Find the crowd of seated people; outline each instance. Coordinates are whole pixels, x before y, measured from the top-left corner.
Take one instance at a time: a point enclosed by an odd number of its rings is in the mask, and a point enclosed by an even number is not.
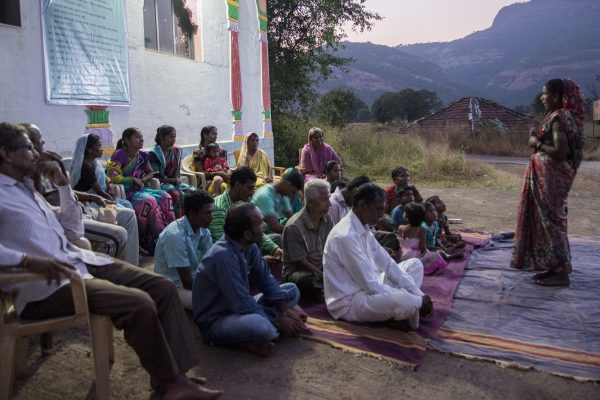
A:
[[[78,139],[69,177],[60,156],[44,149],[40,129],[31,124],[0,124],[0,188],[3,198],[13,192],[24,198],[31,209],[25,220],[30,222],[38,213],[48,222],[44,232],[55,238],[46,245],[28,243],[27,226],[23,227],[23,237],[0,244],[1,265],[33,270],[54,276],[60,284],[20,297],[18,311],[32,318],[45,317],[49,310],[38,303],[64,302],[65,276],[77,272],[85,278],[89,298],[99,297],[90,308],[95,313],[112,315],[116,327],[123,329],[151,377],[152,386],[158,393],[191,392],[202,398],[217,398],[221,392],[204,389],[183,374],[197,361],[196,349],[183,320],[173,324],[173,318],[184,319],[188,309],[207,344],[241,348],[266,357],[274,351],[274,343],[281,335],[296,336],[304,329],[307,317],[298,305],[300,299],[324,303],[333,318],[354,322],[384,321],[395,328],[414,329],[434,310],[432,300],[419,289],[424,277],[446,267],[446,259],[461,252],[463,241],[449,230],[443,201],[436,195],[424,203],[405,168],[395,168],[392,173],[393,186],[384,190],[364,175],[351,179],[343,176],[343,163],[333,149],[324,143],[322,130],[312,127],[298,168],[290,168],[275,181],[265,152],[258,148],[258,136],[253,131],[246,135],[236,168],[228,169],[226,152],[217,145],[217,129],[211,126],[202,129],[200,146],[193,154],[195,167],[211,181],[207,191],[182,183],[180,173],[182,150],[175,145],[176,129],[167,125],[158,127],[153,148],[146,153],[142,131],[136,128],[125,129],[104,170],[97,161],[103,154],[98,135],[85,135]],[[121,246],[112,258],[73,247],[66,240],[102,228]],[[113,303],[100,288],[110,283],[121,296],[132,296],[125,304],[152,302],[150,321],[131,326],[127,323],[139,311],[106,308]],[[139,248],[154,256],[154,275],[132,266],[138,264]],[[116,223],[98,222],[98,209],[110,206],[116,210]],[[0,206],[0,238],[10,234],[3,215],[13,211],[8,203]],[[138,344],[139,330],[145,329],[146,324],[154,324],[148,334],[158,336]],[[160,359],[148,361],[147,346],[158,346]],[[111,185],[124,185],[126,200],[116,197]],[[284,268],[280,278],[273,273],[273,262]],[[131,286],[146,292],[149,296],[127,292]],[[148,187],[153,178],[159,179],[158,187]],[[166,293],[156,296],[154,283]],[[175,361],[159,365],[165,357]],[[86,200],[96,205],[83,206]]]

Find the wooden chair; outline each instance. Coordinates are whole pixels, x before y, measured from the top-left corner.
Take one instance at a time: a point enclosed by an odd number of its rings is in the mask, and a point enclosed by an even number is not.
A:
[[[11,305],[12,297],[11,293],[0,291],[0,400],[9,400],[12,391],[15,372],[26,364],[28,343],[27,336],[61,330],[76,326],[84,325],[88,327],[91,343],[96,380],[96,398],[102,400],[110,398],[109,381],[110,363],[114,361],[111,318],[104,316],[90,314],[88,310],[86,293],[82,277],[75,276],[70,279],[75,311],[73,315],[42,320],[23,320],[19,318]],[[47,280],[42,275],[25,272],[0,272],[0,287],[17,283],[32,281]]]
[[[184,157],[182,161],[180,174],[187,177],[190,185],[206,190],[207,184],[205,174],[202,172],[196,172],[194,165],[193,153],[192,153]]]

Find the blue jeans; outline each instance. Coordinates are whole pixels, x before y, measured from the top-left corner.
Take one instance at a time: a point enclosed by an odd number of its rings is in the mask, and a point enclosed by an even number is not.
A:
[[[279,333],[275,326],[270,321],[275,320],[280,314],[279,310],[276,305],[268,301],[262,293],[255,296],[257,303],[262,306],[264,312],[269,318],[257,313],[240,315],[238,314],[232,314],[221,318],[213,322],[203,333],[206,340],[210,343],[217,345],[233,345],[246,342],[266,342],[278,339]],[[287,293],[285,300],[288,304],[288,308],[292,308],[297,305],[301,294],[295,284],[291,283],[286,283],[279,286]]]

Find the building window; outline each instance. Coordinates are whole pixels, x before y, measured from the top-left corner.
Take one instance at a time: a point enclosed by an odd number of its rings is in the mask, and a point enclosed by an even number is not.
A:
[[[144,26],[145,48],[189,58],[194,58],[194,34],[196,27],[191,21],[189,12],[185,9],[185,0],[144,0]]]
[[[0,0],[0,23],[5,24],[17,26],[21,26],[20,9],[20,0]]]

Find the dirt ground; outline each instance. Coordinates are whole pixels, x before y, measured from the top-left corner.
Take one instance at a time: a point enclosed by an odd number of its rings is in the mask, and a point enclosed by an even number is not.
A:
[[[600,399],[600,387],[595,383],[582,383],[540,372],[503,368],[491,362],[473,361],[429,350],[423,363],[414,371],[368,357],[349,354],[322,344],[300,339],[284,338],[277,345],[274,355],[268,359],[261,359],[245,352],[205,346],[198,337],[203,356],[201,365],[193,369],[189,374],[208,377],[210,387],[225,389],[224,399],[344,399],[417,399],[421,400],[442,399],[528,399]],[[82,329],[55,333],[53,354],[42,358],[39,354],[39,343],[32,338],[27,375],[17,381],[16,399],[75,399],[94,398],[93,383],[93,371],[87,338]],[[459,218],[464,222],[451,228],[471,228],[495,232],[514,229],[519,190],[509,191],[482,189],[456,189],[419,187],[424,196],[439,194],[445,201],[451,218]],[[582,169],[579,173],[569,199],[570,233],[600,237],[600,171]],[[111,391],[114,399],[147,399],[151,397],[148,376],[140,366],[135,355],[125,343],[121,332],[116,332],[114,339],[116,359],[111,371]],[[502,165],[497,167],[521,176],[525,167],[521,165]]]

